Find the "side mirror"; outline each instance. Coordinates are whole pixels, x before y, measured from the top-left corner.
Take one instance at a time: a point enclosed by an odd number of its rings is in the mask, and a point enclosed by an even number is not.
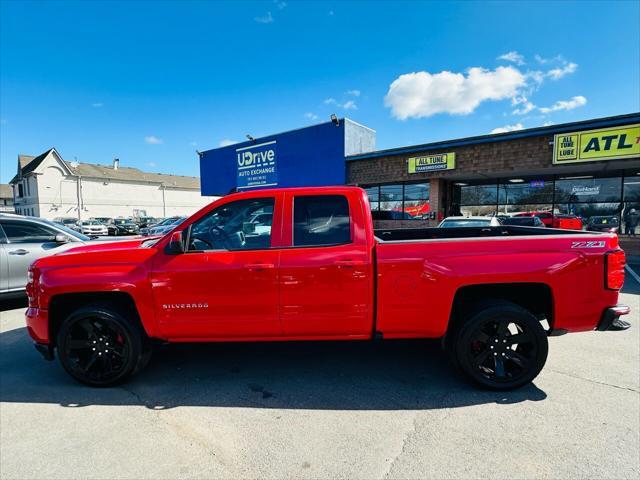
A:
[[[68,243],[70,240],[70,239],[67,235],[60,233],[59,233],[55,235],[54,239],[55,243],[62,244]]]
[[[184,241],[183,243],[182,232],[178,231],[179,232],[172,232],[169,242],[164,251],[168,254],[180,254],[185,252]]]

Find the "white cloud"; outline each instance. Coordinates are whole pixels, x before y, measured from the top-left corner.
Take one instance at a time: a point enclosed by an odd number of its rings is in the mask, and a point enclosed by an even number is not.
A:
[[[151,167],[155,167],[158,165],[154,162],[152,161],[148,161],[150,162],[147,162],[147,166]]]
[[[148,144],[162,144],[163,142],[164,141],[160,138],[152,135],[148,136],[146,136],[144,137],[144,141]]]
[[[569,74],[573,73],[577,70],[578,64],[570,62],[561,67],[549,70],[545,75],[553,80],[557,80]]]
[[[361,95],[361,91],[356,89],[352,89],[354,90],[349,90],[345,93],[348,95],[355,96],[353,97],[358,97]]]
[[[547,121],[543,123],[543,126],[549,126],[554,125],[554,122],[552,121]]]
[[[505,126],[493,129],[490,133],[492,134],[503,133],[520,130],[524,129],[524,126],[520,123],[515,123],[517,124],[509,125],[505,125]]]
[[[503,60],[507,61],[512,62],[518,65],[523,65],[525,64],[524,57],[516,51],[511,51],[509,52],[504,54],[497,57],[499,60]]]
[[[277,8],[281,10],[284,9],[287,5],[288,4],[284,1],[280,0],[274,0],[275,5],[276,3]]]
[[[239,143],[237,140],[225,139],[224,139],[219,142],[219,147],[224,147]]]
[[[330,10],[328,13],[329,16],[334,16],[335,14],[333,10]]]
[[[96,103],[92,103],[91,106],[95,108],[100,108],[104,106],[104,103],[100,102],[94,102]]]
[[[254,17],[255,22],[266,24],[273,23],[274,21],[271,11],[267,11],[267,13],[266,14],[262,16]]]
[[[328,105],[337,104],[337,101],[333,98],[331,97],[324,99],[323,103]]]
[[[357,105],[353,100],[349,100],[344,103],[345,104],[340,105],[343,109],[348,110],[357,110]]]
[[[194,141],[193,141],[189,143],[189,145],[194,147],[198,145],[198,143]]]
[[[535,104],[529,101],[526,101],[521,107],[514,109],[512,113],[516,115],[524,115],[530,112],[536,108]]]
[[[563,100],[555,102],[551,107],[542,107],[538,110],[543,113],[550,113],[555,111],[568,110],[572,110],[579,107],[586,105],[587,99],[583,96],[575,96],[568,100]]]
[[[319,117],[315,114],[311,112],[308,112],[304,114],[304,117],[310,120],[317,120]]]
[[[439,113],[460,114],[470,114],[484,101],[491,100],[498,100],[515,97],[518,93],[518,89],[526,85],[526,76],[516,68],[511,66],[505,67],[500,66],[494,70],[489,70],[479,67],[470,68],[466,74],[444,71],[434,74],[424,71],[410,73],[401,75],[392,82],[385,97],[385,105],[390,108],[394,117],[402,120],[426,117]]]

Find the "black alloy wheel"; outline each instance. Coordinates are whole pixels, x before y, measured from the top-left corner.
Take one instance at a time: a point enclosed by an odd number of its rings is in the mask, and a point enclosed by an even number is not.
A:
[[[88,306],[75,311],[62,324],[57,337],[58,356],[63,367],[70,375],[80,382],[97,387],[111,386],[121,382],[134,373],[148,361],[150,350],[137,324],[129,321],[121,313],[102,306]]]
[[[505,390],[516,388],[532,381],[539,373],[545,364],[548,352],[548,339],[545,331],[535,316],[528,311],[514,304],[501,302],[493,306],[481,310],[467,320],[458,331],[457,338],[454,346],[456,359],[463,372],[475,382],[492,389]]]

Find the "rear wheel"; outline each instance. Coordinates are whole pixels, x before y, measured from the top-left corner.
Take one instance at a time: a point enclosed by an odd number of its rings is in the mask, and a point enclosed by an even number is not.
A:
[[[151,353],[150,347],[142,329],[134,322],[127,319],[127,315],[106,306],[95,305],[80,308],[67,317],[62,323],[57,336],[58,356],[63,367],[72,377],[81,382],[96,387],[111,386],[122,382],[145,365]]]
[[[519,306],[508,302],[500,302],[471,314],[454,333],[450,347],[454,362],[472,381],[489,388],[499,390],[507,390],[517,388],[532,381],[539,373],[545,364],[548,352],[548,341],[546,332],[533,314]]]

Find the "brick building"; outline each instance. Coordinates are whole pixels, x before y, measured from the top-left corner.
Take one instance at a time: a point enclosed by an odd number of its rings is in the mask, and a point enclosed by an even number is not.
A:
[[[387,228],[432,226],[448,215],[510,215],[527,212],[537,212],[541,215],[571,215],[581,217],[586,229],[590,222],[607,222],[621,232],[622,241],[627,243],[640,210],[640,113],[631,114],[504,133],[466,138],[371,152],[346,157],[348,183],[361,186],[368,191],[377,226]],[[638,247],[634,240],[630,246],[635,254]],[[640,239],[640,224],[635,229]]]

